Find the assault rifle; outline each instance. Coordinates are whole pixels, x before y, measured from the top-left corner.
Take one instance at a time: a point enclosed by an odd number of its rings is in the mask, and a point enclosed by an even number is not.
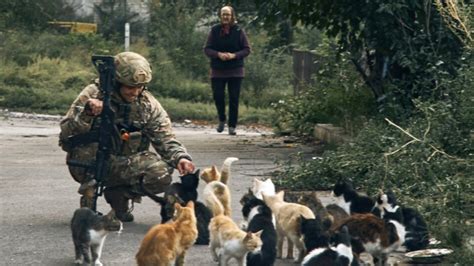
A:
[[[105,179],[108,173],[110,155],[112,151],[117,144],[114,141],[114,136],[116,136],[117,129],[114,123],[114,112],[111,108],[110,101],[111,93],[115,86],[115,72],[114,57],[110,56],[92,55],[92,62],[99,74],[99,88],[102,94],[103,108],[100,117],[98,130],[76,136],[71,137],[69,141],[73,144],[85,144],[98,142],[98,147],[95,158],[95,162],[87,163],[75,160],[68,160],[67,165],[84,168],[93,173],[93,180],[89,180],[89,184],[95,184],[95,190],[92,205],[92,210],[96,212],[97,198],[103,194]]]

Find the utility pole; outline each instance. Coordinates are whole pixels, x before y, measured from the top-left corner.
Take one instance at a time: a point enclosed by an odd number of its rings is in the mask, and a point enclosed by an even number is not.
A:
[[[124,47],[125,51],[129,51],[130,41],[130,25],[127,21],[127,0],[123,0],[123,17],[125,22],[124,33],[125,40]]]
[[[127,21],[125,24],[125,51],[129,51],[130,41],[130,29],[129,24]]]

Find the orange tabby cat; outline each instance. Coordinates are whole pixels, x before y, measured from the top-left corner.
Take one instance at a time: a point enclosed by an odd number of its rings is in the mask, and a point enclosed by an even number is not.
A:
[[[175,221],[167,224],[160,224],[156,225],[149,230],[142,241],[140,248],[136,256],[136,261],[139,266],[170,266],[175,260],[175,265],[182,266],[184,263],[185,252],[193,245],[196,240],[198,235],[196,218],[194,211],[194,203],[190,200],[184,208],[179,204],[175,202],[176,217]]]
[[[209,183],[213,181],[219,181],[225,184],[227,184],[229,179],[230,179],[230,168],[231,164],[235,161],[238,161],[239,159],[235,157],[229,157],[224,160],[224,161],[222,166],[220,172],[219,171],[215,165],[214,165],[209,168],[204,169],[201,175],[201,179],[202,179],[207,183]]]
[[[261,236],[263,229],[255,233],[250,232],[246,232],[240,229],[238,225],[236,225],[230,217],[223,215],[219,215],[211,219],[209,226],[210,236],[210,248],[214,261],[219,261],[219,266],[226,266],[231,258],[235,258],[240,266],[246,265],[246,257],[248,252],[258,252],[262,245]],[[218,256],[218,249],[220,249],[220,252]]]
[[[287,259],[293,259],[293,244],[299,251],[298,257],[294,262],[301,262],[304,257],[306,252],[304,243],[301,238],[300,224],[301,216],[307,219],[314,218],[316,217],[309,208],[300,204],[284,202],[284,191],[280,191],[275,195],[268,195],[264,193],[262,194],[264,202],[272,211],[276,218],[277,242],[277,258],[282,258],[282,251],[284,239],[287,238],[288,246],[288,250]]]

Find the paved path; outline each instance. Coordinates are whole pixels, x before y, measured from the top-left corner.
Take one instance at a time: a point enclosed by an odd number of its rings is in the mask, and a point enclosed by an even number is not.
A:
[[[65,154],[58,146],[58,122],[47,116],[49,120],[14,118],[6,119],[0,118],[0,265],[73,265],[74,250],[69,227],[69,223],[73,213],[79,204],[78,185],[70,178],[65,162]],[[230,184],[233,200],[232,204],[234,221],[242,221],[241,207],[238,201],[250,186],[253,178],[262,178],[269,172],[276,169],[275,160],[287,158],[289,154],[301,151],[311,154],[311,148],[293,144],[286,144],[280,139],[254,131],[240,132],[236,137],[217,133],[211,128],[178,126],[174,128],[178,139],[184,143],[193,157],[198,168],[208,167],[212,164],[220,166],[226,157],[231,156],[241,158],[233,164]],[[149,228],[160,221],[159,209],[156,204],[146,197],[143,202],[134,207],[135,222],[125,224],[122,235],[110,234],[107,238],[102,256],[103,265],[135,265],[134,258],[142,238]],[[218,265],[211,260],[208,246],[193,246],[186,256],[186,265]],[[98,202],[98,210],[104,212],[109,211],[109,207],[101,197]],[[288,260],[278,260],[276,265],[294,265]],[[199,191],[203,188],[201,184]]]

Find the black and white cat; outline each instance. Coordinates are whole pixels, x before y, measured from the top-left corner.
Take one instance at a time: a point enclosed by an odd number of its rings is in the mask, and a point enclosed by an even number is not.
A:
[[[269,266],[273,265],[276,259],[276,249],[277,239],[273,216],[270,208],[266,206],[264,202],[254,196],[247,195],[244,205],[242,209],[243,216],[247,218],[248,223],[247,228],[247,232],[258,232],[263,230],[261,234],[262,245],[261,249],[255,252],[249,252],[246,258],[247,266]]]
[[[354,266],[359,265],[358,261],[354,256],[352,252],[351,245],[351,237],[346,226],[343,226],[340,231],[335,233],[332,238],[333,245],[329,247],[329,244],[327,236],[322,235],[321,247],[316,248],[312,250],[307,254],[303,260],[302,265],[305,266],[318,266],[322,265],[333,266]],[[323,241],[326,242],[324,245]]]
[[[160,215],[162,219],[160,223],[165,223],[172,219],[175,212],[174,204],[178,202],[181,206],[185,206],[188,201],[194,201],[194,208],[197,221],[198,235],[195,244],[201,245],[205,245],[209,244],[209,231],[208,227],[212,214],[211,210],[201,202],[197,201],[198,195],[197,189],[199,184],[199,176],[200,172],[198,169],[195,173],[187,174],[180,177],[181,181],[173,183],[166,189],[164,197],[158,196],[147,190],[143,185],[143,179],[140,179],[141,188],[144,194],[161,205]]]
[[[73,241],[75,248],[75,263],[80,264],[85,263],[95,265],[102,265],[100,259],[105,239],[108,233],[113,231],[120,232],[122,229],[122,222],[116,218],[113,209],[106,215],[102,216],[85,207],[76,210],[71,221],[71,228]],[[92,257],[92,262],[89,252],[90,249]]]
[[[427,247],[429,243],[429,234],[427,225],[421,214],[415,209],[398,205],[396,197],[392,191],[387,191],[389,192],[379,194],[372,213],[382,218],[386,219],[391,216],[386,214],[396,213],[400,209],[402,215],[402,219],[401,223],[405,226],[406,233],[405,240],[403,244],[404,249],[398,249],[401,251],[411,251],[423,249]]]
[[[349,215],[356,213],[370,213],[372,210],[375,203],[371,198],[365,195],[359,194],[352,186],[349,182],[342,181],[344,182],[337,182],[334,187],[331,195],[336,198],[336,204],[343,208]]]

